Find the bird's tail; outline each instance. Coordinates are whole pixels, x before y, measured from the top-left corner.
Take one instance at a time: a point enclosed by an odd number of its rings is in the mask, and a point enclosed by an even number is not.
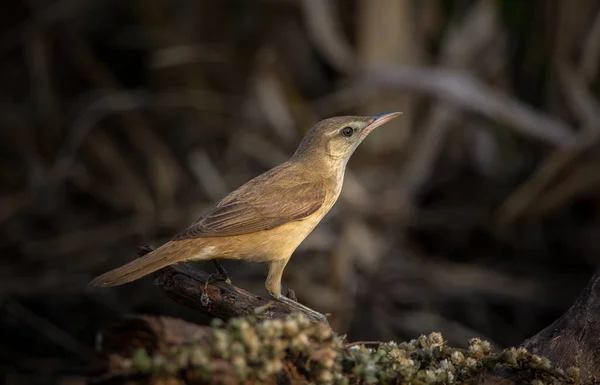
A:
[[[201,252],[195,254],[188,244],[187,240],[182,241],[168,242],[159,248],[143,256],[124,265],[109,271],[93,279],[89,284],[91,286],[99,286],[104,287],[121,285],[138,279],[162,268],[172,264],[190,259],[192,256],[196,258],[203,256]]]

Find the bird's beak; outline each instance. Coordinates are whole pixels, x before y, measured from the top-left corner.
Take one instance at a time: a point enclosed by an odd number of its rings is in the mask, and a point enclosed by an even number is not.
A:
[[[368,126],[363,129],[360,133],[361,136],[365,136],[367,135],[376,128],[399,116],[403,114],[402,112],[393,112],[391,113],[384,113],[376,115],[370,116],[373,120]]]

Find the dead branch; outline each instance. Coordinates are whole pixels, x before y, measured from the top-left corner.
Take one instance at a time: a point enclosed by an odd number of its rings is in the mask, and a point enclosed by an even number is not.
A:
[[[311,0],[305,0],[300,2],[308,34],[317,50],[327,59],[330,64],[343,73],[351,74],[357,70],[357,64],[351,46],[345,38],[335,14],[335,10],[332,5],[326,2]]]
[[[564,146],[573,140],[572,129],[567,125],[558,119],[536,110],[517,100],[481,82],[466,72],[439,68],[413,68],[409,67],[399,68],[381,67],[370,71],[364,79],[369,85],[387,89],[405,90],[426,93],[447,101],[466,110],[476,112],[498,122],[505,124],[520,134],[557,146]]]
[[[578,115],[583,127],[582,131],[567,145],[557,149],[542,161],[532,175],[513,192],[506,199],[497,212],[497,224],[501,227],[509,224],[520,217],[532,207],[536,205],[535,201],[552,201],[552,197],[548,198],[543,194],[550,184],[554,181],[570,166],[592,148],[597,145],[600,140],[600,132],[598,122],[600,114],[600,108],[584,81],[582,75],[575,72],[567,62],[559,63],[558,70],[559,78],[574,112]],[[545,195],[556,195],[555,191],[559,190],[561,194],[570,198],[583,191],[587,184],[572,184],[571,179],[561,183],[571,189],[571,194],[565,194],[556,187]],[[560,204],[565,200],[553,199]],[[545,204],[553,208],[558,206]]]
[[[545,356],[558,366],[565,367],[573,365],[579,367],[581,371],[581,380],[585,381],[600,377],[600,269],[598,269],[569,310],[553,323],[532,337],[522,343],[528,350],[537,351],[537,354]]]
[[[171,299],[182,305],[199,311],[212,317],[225,320],[236,317],[255,315],[265,319],[282,319],[297,310],[281,302],[257,296],[242,289],[223,281],[208,281],[211,275],[196,269],[188,264],[177,264],[162,269],[155,280],[155,284],[159,286]],[[308,318],[316,322],[320,321],[306,314]],[[261,314],[256,314],[258,309]]]
[[[549,359],[556,366],[564,369],[571,366],[579,367],[579,383],[595,383],[600,376],[600,356],[599,352],[600,342],[600,269],[598,269],[569,310],[553,323],[532,337],[524,341],[521,345],[531,352]],[[489,385],[495,384],[509,385],[523,383],[518,372],[511,373],[504,369],[500,369],[487,376],[483,376],[479,383]]]

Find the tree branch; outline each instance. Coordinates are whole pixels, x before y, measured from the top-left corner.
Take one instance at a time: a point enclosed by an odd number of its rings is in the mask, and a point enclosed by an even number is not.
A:
[[[283,319],[287,315],[298,311],[284,303],[255,295],[249,292],[223,281],[212,281],[207,283],[211,275],[197,269],[186,263],[167,266],[159,271],[158,275],[154,282],[158,286],[166,293],[169,298],[182,305],[199,311],[212,317],[219,318],[225,320],[235,317],[254,315],[266,319]],[[309,314],[305,314],[311,321],[322,322]]]
[[[600,376],[600,269],[598,269],[569,310],[553,323],[535,335],[524,341],[521,345],[531,352],[549,359],[553,364],[563,369],[574,365],[580,369],[579,377],[580,383],[595,383]],[[519,378],[520,373],[499,369],[481,379],[479,385],[509,385],[522,383]]]
[[[531,351],[535,350],[538,354],[549,358],[552,362],[561,367],[576,366],[581,369],[581,379],[585,381],[594,378],[600,378],[600,269],[598,269],[569,310],[553,323],[523,343],[526,348]]]

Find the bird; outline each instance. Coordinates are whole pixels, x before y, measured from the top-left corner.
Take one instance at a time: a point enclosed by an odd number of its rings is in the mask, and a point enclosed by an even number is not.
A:
[[[400,111],[369,116],[340,116],[321,120],[306,133],[293,155],[285,162],[252,179],[233,191],[186,228],[161,246],[141,257],[98,276],[90,282],[90,286],[105,287],[121,285],[136,280],[162,268],[177,263],[191,261],[213,260],[222,276],[226,274],[217,260],[228,259],[267,263],[269,267],[265,287],[271,297],[320,319],[326,318],[321,314],[282,294],[281,283],[283,272],[294,251],[319,223],[335,204],[340,194],[348,161],[359,145],[374,129],[401,115]]]

